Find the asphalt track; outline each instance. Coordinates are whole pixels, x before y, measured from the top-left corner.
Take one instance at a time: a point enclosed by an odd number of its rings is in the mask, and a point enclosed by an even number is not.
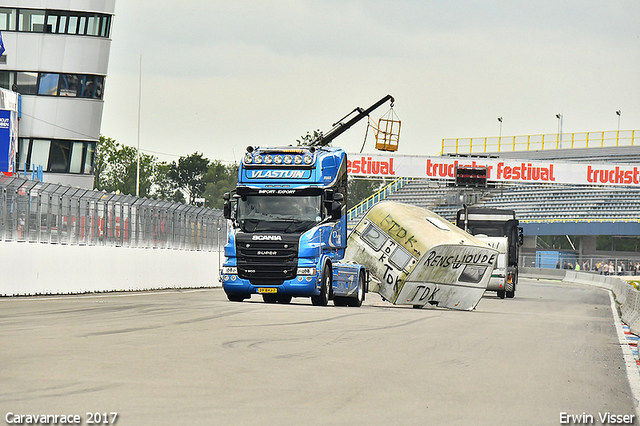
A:
[[[257,297],[242,303],[229,303],[221,289],[49,297],[0,298],[0,424],[12,424],[9,414],[79,415],[84,425],[93,413],[117,413],[117,425],[559,425],[562,413],[594,416],[594,424],[601,424],[597,414],[635,415],[634,403],[613,318],[609,296],[605,290],[553,282],[522,280],[515,299],[501,300],[490,294],[482,299],[474,312],[462,312],[434,308],[416,309],[392,306],[371,293],[362,307],[313,307],[307,299],[294,299],[291,305],[265,304]]]

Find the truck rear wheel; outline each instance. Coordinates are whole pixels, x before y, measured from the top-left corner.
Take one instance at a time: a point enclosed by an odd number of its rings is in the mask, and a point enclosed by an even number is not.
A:
[[[363,274],[360,274],[358,285],[355,296],[348,299],[348,306],[355,307],[361,307],[365,297],[365,288],[364,278]]]
[[[311,296],[311,301],[314,306],[325,306],[328,304],[329,296],[331,290],[332,284],[332,273],[331,269],[329,265],[325,265],[321,278],[321,284],[320,295],[316,296]]]
[[[505,290],[497,290],[497,295],[500,299],[504,299],[505,297]]]

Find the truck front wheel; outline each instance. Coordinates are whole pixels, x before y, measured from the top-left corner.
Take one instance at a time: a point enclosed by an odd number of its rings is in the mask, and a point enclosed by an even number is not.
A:
[[[332,287],[332,273],[331,269],[329,265],[325,265],[321,278],[321,285],[320,294],[317,296],[311,296],[311,301],[314,306],[326,306],[328,303],[330,291]]]
[[[242,302],[246,299],[250,298],[250,295],[242,294],[227,294],[227,297],[229,301],[236,302]]]

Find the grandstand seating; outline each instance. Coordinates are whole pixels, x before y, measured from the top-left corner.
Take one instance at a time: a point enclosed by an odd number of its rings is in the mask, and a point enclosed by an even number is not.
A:
[[[456,213],[464,203],[476,207],[510,209],[515,210],[518,218],[522,221],[623,221],[630,220],[637,221],[640,217],[640,188],[634,187],[545,184],[510,184],[497,188],[490,188],[479,190],[468,190],[452,187],[447,181],[434,181],[427,179],[414,179],[397,191],[390,195],[385,199],[419,206],[430,209],[449,220],[455,220]],[[597,148],[532,152],[500,153],[498,156],[533,159],[540,158],[570,161],[588,161],[609,162],[613,161],[636,164],[640,162],[640,147],[608,147],[603,149]],[[350,221],[350,225],[357,223],[357,219]]]

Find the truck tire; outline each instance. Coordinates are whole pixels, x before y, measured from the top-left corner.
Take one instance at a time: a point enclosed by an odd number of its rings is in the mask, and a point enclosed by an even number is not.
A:
[[[227,297],[229,301],[236,302],[243,302],[245,298],[246,299],[250,297],[249,295],[239,294],[227,294]]]
[[[515,294],[515,283],[511,282],[512,283],[507,283],[507,285],[505,289],[506,291],[506,297],[509,298],[513,298]]]
[[[323,272],[321,278],[321,285],[320,294],[317,296],[311,296],[311,301],[314,306],[326,306],[328,303],[330,293],[332,286],[332,273],[330,265],[324,265]]]
[[[279,297],[278,295],[277,302],[280,304],[289,304],[291,301],[292,300],[292,296],[286,295],[280,295]]]
[[[275,294],[264,294],[262,295],[264,303],[268,303],[272,304],[277,302],[277,295]]]
[[[500,299],[504,299],[505,297],[505,290],[497,290],[497,295]]]
[[[348,306],[355,307],[361,307],[362,304],[365,298],[365,282],[363,274],[360,274],[359,278],[358,287],[356,293],[354,297],[348,299]]]

